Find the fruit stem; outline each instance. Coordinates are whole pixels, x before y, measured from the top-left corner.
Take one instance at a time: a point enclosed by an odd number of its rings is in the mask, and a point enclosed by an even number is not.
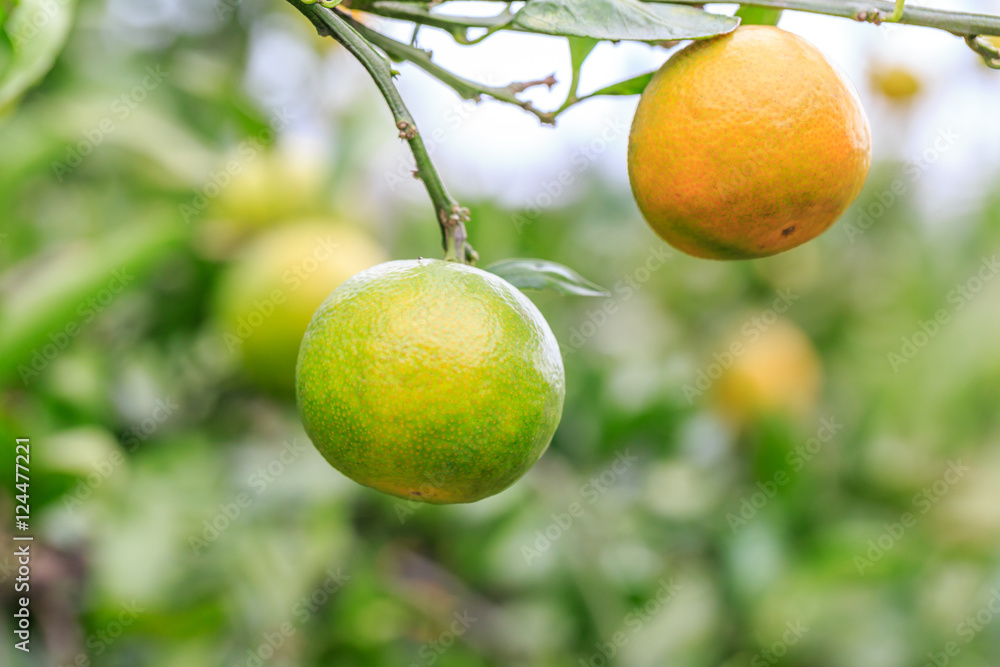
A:
[[[462,207],[449,194],[430,157],[414,120],[392,80],[394,73],[389,63],[348,21],[339,11],[298,0],[289,0],[290,4],[303,14],[317,29],[321,35],[330,36],[346,48],[368,71],[386,102],[393,116],[400,137],[408,142],[416,164],[415,176],[422,181],[434,206],[436,215],[442,234],[445,259],[462,263],[474,263],[477,258],[475,250],[468,244],[465,223],[469,220],[468,210]]]
[[[903,15],[905,6],[905,0],[895,0],[895,7],[893,13],[885,19],[888,22],[899,22]]]

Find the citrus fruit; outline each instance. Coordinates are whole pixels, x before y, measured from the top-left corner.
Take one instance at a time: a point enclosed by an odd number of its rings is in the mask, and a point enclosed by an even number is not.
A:
[[[636,202],[652,230],[675,247],[694,256],[719,259],[745,259],[776,254],[816,237],[835,221],[860,192],[870,165],[870,136],[868,120],[852,85],[821,53],[803,39],[774,26],[742,26],[729,35],[693,43],[672,57],[654,76],[642,95],[631,128],[628,153],[629,175]]]
[[[872,87],[892,102],[903,103],[911,101],[921,92],[922,86],[920,79],[907,68],[899,66],[891,66],[872,69],[870,73],[870,82]]]
[[[472,502],[500,492],[520,478],[545,451],[560,420],[565,390],[563,365],[556,340],[538,309],[513,286],[493,274],[465,265],[437,260],[390,261],[358,274],[335,290],[317,311],[303,339],[297,366],[297,402],[306,432],[322,455],[338,470],[359,483],[396,496],[433,503]]]
[[[215,301],[215,308],[226,348],[240,357],[247,377],[260,388],[290,395],[294,390],[294,376],[299,344],[314,312],[332,290],[357,272],[384,261],[385,257],[379,247],[361,232],[338,224],[304,221],[268,230],[246,245],[221,277]]]
[[[789,320],[779,319],[769,326],[744,327],[736,339],[742,342],[744,351],[721,376],[716,387],[716,398],[723,413],[737,421],[744,421],[763,414],[780,414],[799,418],[806,417],[816,408],[822,377],[822,367],[814,347],[804,332]]]
[[[258,143],[248,141],[241,145],[232,155],[218,175],[220,190],[218,197],[212,201],[209,220],[224,223],[237,232],[244,233],[260,229],[307,214],[319,207],[318,201],[322,197],[324,172],[321,161],[304,148],[289,148],[281,150],[268,150]]]

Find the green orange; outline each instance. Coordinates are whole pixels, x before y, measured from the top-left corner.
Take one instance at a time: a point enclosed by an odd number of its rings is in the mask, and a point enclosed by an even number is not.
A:
[[[752,25],[710,40],[695,42],[672,57],[654,76],[640,99],[629,138],[629,175],[636,202],[653,231],[675,247],[694,256],[719,259],[741,259],[768,256],[794,247],[824,232],[859,194],[870,166],[871,146],[868,120],[852,85],[819,51],[800,37],[776,27]]]
[[[297,398],[303,424],[314,445],[335,468],[359,483],[396,496],[433,503],[472,502],[500,492],[520,478],[546,450],[561,417],[565,388],[563,365],[556,340],[538,309],[513,286],[493,274],[465,265],[437,260],[390,261],[359,273],[335,290],[317,311],[303,339],[297,365]]]
[[[333,289],[359,271],[384,261],[385,257],[381,249],[363,233],[340,224],[321,221],[304,221],[268,230],[243,248],[222,276],[215,298],[215,310],[226,348],[240,359],[245,374],[257,387],[279,394],[290,395],[294,390],[295,366],[302,337],[316,309]]]

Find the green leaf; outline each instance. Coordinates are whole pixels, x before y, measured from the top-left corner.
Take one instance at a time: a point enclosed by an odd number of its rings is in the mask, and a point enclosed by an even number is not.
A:
[[[593,297],[606,297],[611,295],[605,289],[581,276],[571,269],[558,263],[537,259],[506,259],[494,263],[483,269],[499,276],[521,290],[541,290],[548,289],[565,294]]]
[[[578,71],[582,66],[584,61],[597,45],[599,40],[586,37],[569,37],[568,39],[571,57],[571,63],[574,71]]]
[[[695,8],[671,4],[645,3],[638,0],[531,0],[515,15],[513,26],[519,30],[551,35],[586,37],[601,40],[661,41],[705,38],[730,32],[739,25],[738,19],[706,12]]]
[[[734,15],[740,19],[742,25],[777,25],[782,15],[782,9],[763,7],[758,7],[750,5],[742,5]]]
[[[0,78],[0,112],[6,109],[28,89],[42,79],[52,66],[66,41],[71,26],[76,0],[20,0],[3,29],[13,49],[8,65]]]
[[[607,86],[587,95],[587,97],[599,96],[600,95],[619,96],[641,94],[656,72],[650,72]]]

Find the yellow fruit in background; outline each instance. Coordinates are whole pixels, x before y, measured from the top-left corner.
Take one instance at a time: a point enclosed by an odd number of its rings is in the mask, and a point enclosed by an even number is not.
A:
[[[795,247],[821,234],[838,218],[861,191],[871,162],[871,144],[868,120],[852,85],[820,52],[802,38],[776,27],[753,25],[710,40],[694,42],[671,58],[655,75],[640,99],[629,138],[629,175],[635,200],[652,229],[671,245],[693,256],[718,259],[742,259],[767,256]]]
[[[215,300],[216,315],[228,349],[241,357],[246,374],[254,383],[263,388],[290,394],[294,388],[294,371],[301,339],[316,309],[337,286],[359,271],[384,261],[382,249],[361,232],[341,225],[321,222],[302,222],[269,230],[246,245],[221,278]]]
[[[870,81],[872,88],[876,90],[891,101],[904,103],[912,100],[921,93],[922,85],[920,80],[912,71],[900,66],[873,68],[870,73]]]
[[[748,337],[741,332],[742,354],[736,355],[732,365],[726,369],[716,384],[715,393],[719,406],[726,415],[741,422],[759,415],[777,413],[798,418],[808,416],[816,407],[822,380],[822,366],[815,349],[808,337],[798,326],[787,320],[779,319],[769,326],[762,325],[753,329]]]
[[[304,148],[289,148],[281,150],[271,150],[246,141],[219,172],[220,187],[218,196],[213,200],[208,219],[224,221],[237,232],[245,232],[287,221],[316,210],[323,193],[324,170],[319,159]]]
[[[437,260],[392,261],[360,273],[336,290],[317,312],[303,340],[297,368],[297,399],[304,427],[315,446],[336,469],[357,482],[394,496],[433,503],[468,503],[499,493],[520,478],[546,450],[560,420],[565,392],[564,370],[558,345],[546,321],[528,298],[500,277],[469,266]]]

